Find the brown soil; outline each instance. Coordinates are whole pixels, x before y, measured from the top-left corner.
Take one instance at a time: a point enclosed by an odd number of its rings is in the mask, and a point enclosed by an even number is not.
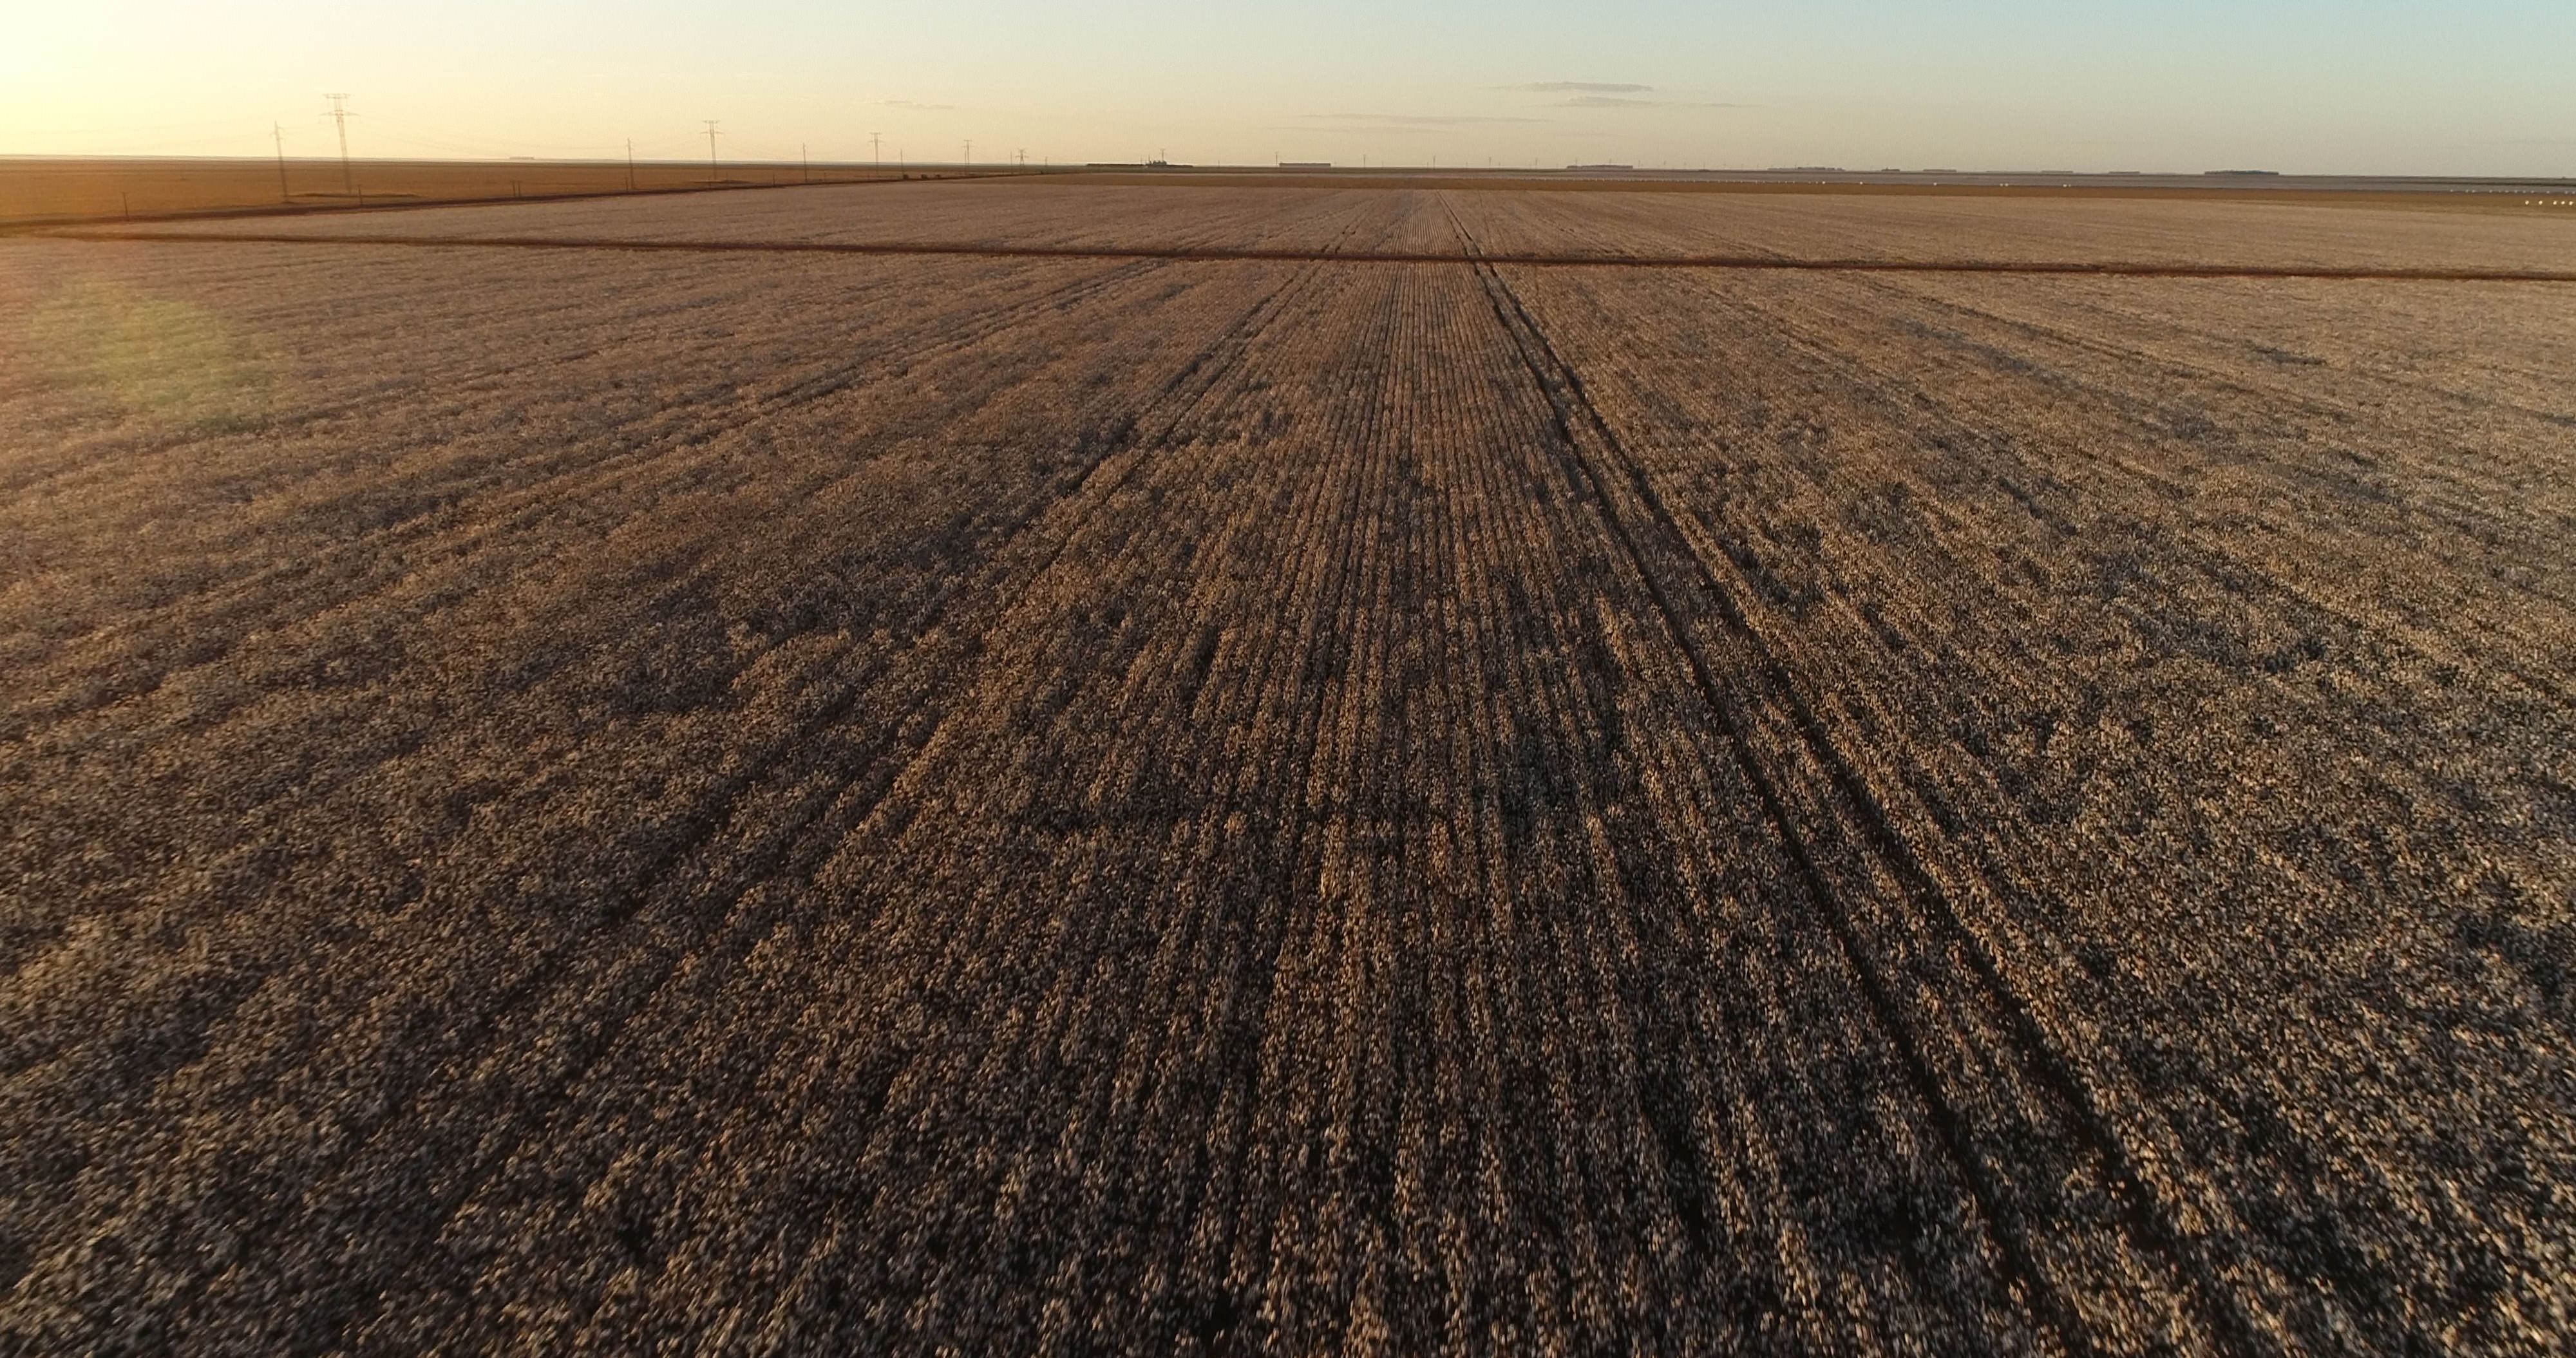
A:
[[[339,161],[289,159],[283,181],[274,159],[0,158],[0,225],[61,221],[164,217],[275,209],[305,210],[617,194],[630,191],[630,170],[624,163],[356,161],[346,182]],[[647,192],[825,182],[856,182],[897,177],[873,167],[736,164],[712,173],[705,163],[640,163],[632,170],[632,187]]]

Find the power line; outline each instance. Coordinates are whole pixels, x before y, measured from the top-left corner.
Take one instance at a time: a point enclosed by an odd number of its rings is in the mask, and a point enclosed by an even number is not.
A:
[[[378,138],[408,130],[420,134],[409,139],[420,146],[455,152],[463,156],[498,159],[505,155],[530,151],[560,153],[591,159],[613,159],[620,146],[618,142],[540,143],[514,138],[503,140],[486,139],[478,135],[466,135],[466,139],[458,140],[453,130],[432,126],[418,126],[395,120],[380,112],[368,115]]]
[[[349,156],[345,125],[347,117],[352,116],[345,106],[345,101],[349,96],[344,93],[331,93],[324,96],[332,105],[329,115],[338,126],[339,144],[344,173],[344,191],[354,196],[354,179]]]

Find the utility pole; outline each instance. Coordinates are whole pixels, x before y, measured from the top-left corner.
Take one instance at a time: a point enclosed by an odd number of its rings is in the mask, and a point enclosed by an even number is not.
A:
[[[349,96],[344,93],[325,94],[333,107],[328,115],[333,118],[338,128],[339,143],[344,172],[344,191],[354,196],[354,181],[346,137],[345,121],[350,114],[345,108],[345,101]]]
[[[631,194],[637,190],[632,140],[630,136],[626,141],[627,174],[628,188]]]
[[[719,120],[705,118],[706,134],[710,148],[710,185],[719,182],[720,171],[716,152]]]
[[[276,154],[281,193],[281,203],[291,205],[291,193],[288,186],[287,172],[282,143],[282,125],[273,122],[273,135],[276,147]]]
[[[882,161],[881,150],[881,135],[876,132],[871,132],[872,168],[881,168]]]
[[[1026,158],[1024,149],[1019,149],[1016,156],[1019,167],[1024,171],[1025,167]]]
[[[800,164],[802,168],[803,182],[811,184],[810,157],[806,144],[800,143]]]
[[[964,140],[964,164],[970,168],[972,164],[972,138]]]

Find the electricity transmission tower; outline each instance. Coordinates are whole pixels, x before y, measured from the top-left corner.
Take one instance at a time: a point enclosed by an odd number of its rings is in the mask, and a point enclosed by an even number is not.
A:
[[[710,185],[719,182],[720,170],[716,152],[719,120],[713,119],[702,120],[707,128],[706,134],[710,148]]]
[[[964,164],[971,167],[972,163],[972,138],[964,140]]]
[[[328,115],[337,125],[340,151],[344,174],[344,191],[354,196],[354,179],[349,156],[345,125],[347,117],[352,116],[345,106],[345,101],[349,96],[344,93],[332,93],[324,96],[333,105]]]
[[[881,154],[881,134],[871,131],[872,167],[881,168],[882,159]]]
[[[282,125],[273,122],[273,136],[275,140],[277,163],[281,193],[281,203],[291,205],[291,193],[288,186],[287,172],[282,143]]]

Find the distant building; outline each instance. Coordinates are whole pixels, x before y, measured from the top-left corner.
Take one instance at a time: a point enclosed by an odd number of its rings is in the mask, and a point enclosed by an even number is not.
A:
[[[1333,167],[1333,162],[1287,162],[1283,161],[1278,163],[1277,168],[1290,169],[1328,169]]]
[[[1574,171],[1621,171],[1632,170],[1636,168],[1631,164],[1619,163],[1572,164],[1565,168]]]

